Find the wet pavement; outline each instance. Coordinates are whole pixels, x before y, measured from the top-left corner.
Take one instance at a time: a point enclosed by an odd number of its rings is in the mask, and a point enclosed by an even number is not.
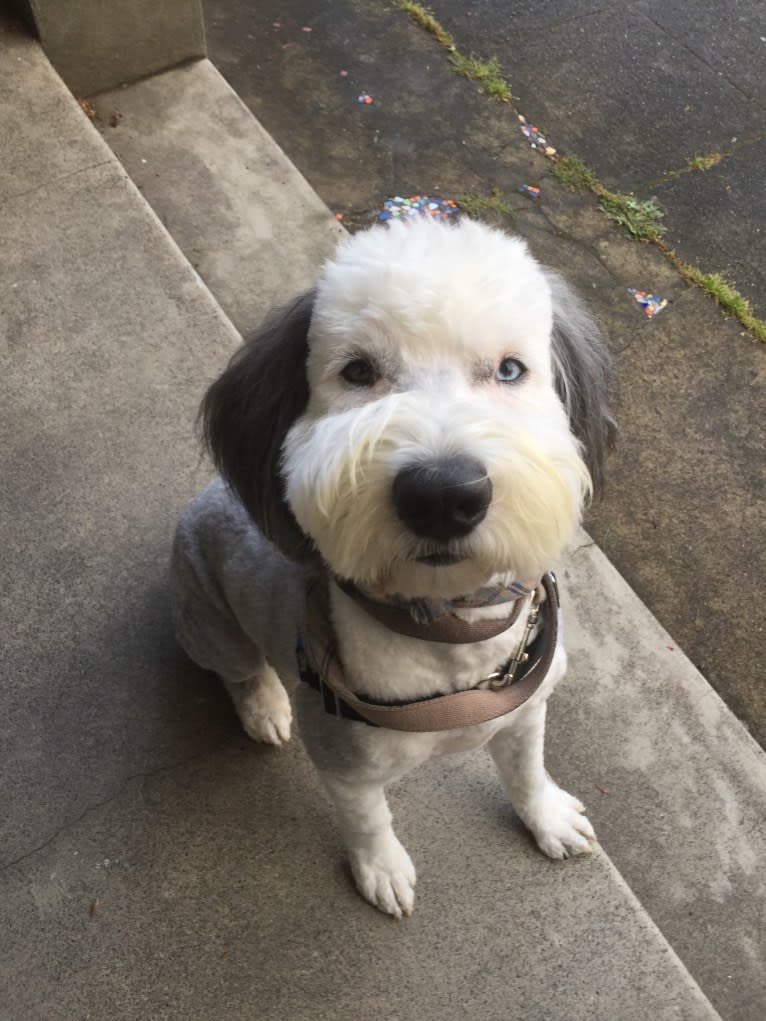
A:
[[[766,350],[698,290],[688,285],[652,246],[630,241],[600,213],[593,197],[567,194],[553,178],[549,161],[529,149],[513,111],[449,69],[445,50],[395,6],[345,0],[305,3],[208,0],[205,5],[210,57],[321,196],[351,230],[374,222],[376,207],[389,195],[500,196],[512,213],[486,217],[526,236],[535,255],[568,275],[601,318],[619,360],[618,414],[622,432],[606,498],[588,516],[589,531],[631,585],[761,742],[766,741],[766,706],[758,667],[765,632],[760,588],[766,569],[764,430],[763,414]],[[693,39],[679,9],[642,2],[626,11],[574,2],[508,6],[497,2],[471,4],[470,14],[453,2],[433,8],[463,52],[498,57],[512,85],[519,109],[542,128],[559,151],[575,153],[590,164],[607,186],[656,195],[665,208],[669,238],[681,254],[707,270],[728,273],[750,297],[760,299],[763,289],[763,59],[756,3],[706,6]],[[684,168],[687,158],[735,147],[712,171],[688,173],[657,183],[669,170]],[[631,286],[667,297],[670,307],[649,321],[626,292]],[[531,200],[516,191],[523,182],[541,186],[541,199]],[[363,92],[373,97],[371,106],[356,102]]]

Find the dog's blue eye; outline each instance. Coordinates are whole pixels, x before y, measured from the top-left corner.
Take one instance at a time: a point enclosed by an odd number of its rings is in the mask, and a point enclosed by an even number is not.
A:
[[[347,363],[342,370],[340,374],[344,380],[354,386],[363,387],[372,387],[379,379],[380,375],[376,367],[368,360],[361,358],[357,358]]]
[[[501,382],[506,383],[516,382],[526,372],[526,368],[521,362],[516,359],[508,357],[502,360],[496,371],[496,379]]]

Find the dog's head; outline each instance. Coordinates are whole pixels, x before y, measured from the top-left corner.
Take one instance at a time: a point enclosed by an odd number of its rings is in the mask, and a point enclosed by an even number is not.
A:
[[[579,522],[584,500],[602,482],[604,458],[615,428],[608,409],[609,358],[594,321],[561,278],[539,266],[523,242],[469,220],[450,225],[426,221],[375,228],[349,239],[324,269],[316,290],[303,295],[245,344],[206,396],[203,412],[207,441],[219,468],[264,533],[294,558],[318,553],[336,574],[386,594],[450,597],[473,590],[501,572],[532,581],[553,563]]]

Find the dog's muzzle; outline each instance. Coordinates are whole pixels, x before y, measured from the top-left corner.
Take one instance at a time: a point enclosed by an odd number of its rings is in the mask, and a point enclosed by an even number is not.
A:
[[[401,469],[394,479],[392,491],[394,506],[400,519],[416,536],[444,543],[468,536],[485,517],[492,498],[492,484],[484,466],[475,459],[461,455],[453,457],[413,464]],[[427,562],[442,563],[441,554],[424,558]]]

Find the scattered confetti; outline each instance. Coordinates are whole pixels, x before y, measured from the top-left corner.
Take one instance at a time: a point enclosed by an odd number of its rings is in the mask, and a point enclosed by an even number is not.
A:
[[[536,199],[540,197],[541,191],[539,187],[527,184],[522,184],[518,189],[519,193],[525,194],[532,199]]]
[[[458,216],[461,212],[458,205],[453,199],[430,198],[426,196],[416,195],[409,198],[398,196],[385,200],[383,208],[378,215],[380,222],[395,219],[407,220],[420,217],[447,220]]]
[[[555,148],[550,145],[545,137],[538,128],[530,123],[523,115],[519,114],[518,117],[520,123],[520,127],[522,132],[528,140],[531,147],[537,151],[541,152],[552,160],[556,160],[558,156]]]
[[[633,288],[627,288],[628,292],[633,296],[635,300],[641,307],[648,318],[652,318],[664,309],[668,304],[668,300],[641,290]]]
[[[373,99],[369,94],[364,93],[358,96],[357,101],[359,104],[370,105],[373,103]]]

